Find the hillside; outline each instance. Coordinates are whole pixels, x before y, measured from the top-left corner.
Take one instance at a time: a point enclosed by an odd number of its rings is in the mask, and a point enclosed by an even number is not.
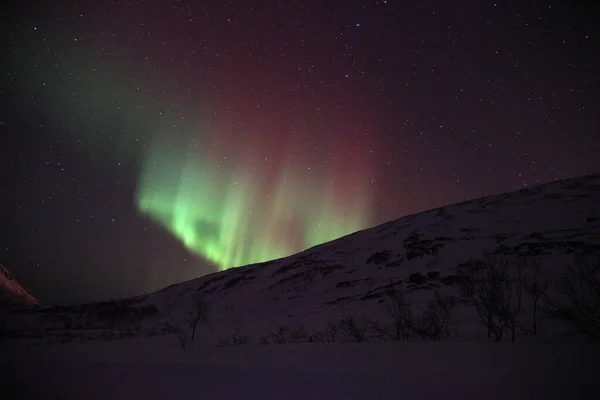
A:
[[[301,337],[309,337],[312,331],[322,333],[347,315],[365,323],[387,319],[384,308],[392,282],[401,282],[406,300],[418,315],[438,293],[459,298],[457,267],[476,266],[483,260],[484,252],[513,264],[521,259],[540,261],[545,277],[555,279],[583,253],[597,258],[600,251],[600,175],[591,175],[454,204],[408,216],[340,238],[285,258],[227,270],[171,286],[152,294],[123,300],[86,305],[42,308],[34,316],[52,334],[68,331],[68,336],[79,335],[86,331],[110,328],[121,332],[100,335],[123,337],[172,333],[188,319],[192,300],[198,292],[210,307],[209,324],[197,332],[206,342],[226,344],[241,337],[250,342],[271,340],[276,331],[289,336],[294,329]],[[452,317],[453,336],[467,338],[485,335],[474,309],[463,302],[455,307]],[[4,319],[13,332],[28,330],[32,315],[14,314]],[[543,330],[547,334],[566,331],[553,329],[563,324],[548,321],[553,328]],[[519,313],[526,315],[528,302]],[[521,332],[529,329],[523,321]]]
[[[600,254],[600,175],[592,175],[538,186],[451,205],[408,216],[325,243],[292,256],[264,263],[232,269],[170,287],[149,296],[147,300],[166,312],[185,307],[186,295],[196,290],[204,294],[213,307],[212,315],[217,327],[229,326],[242,331],[267,331],[281,324],[290,325],[303,324],[316,328],[339,319],[345,313],[357,313],[374,316],[380,313],[382,300],[391,281],[404,281],[407,299],[412,303],[419,304],[431,299],[435,289],[456,294],[456,267],[481,260],[485,252],[511,260],[521,257],[542,260],[543,268],[549,273],[560,271],[572,261],[572,254]]]
[[[576,283],[600,283],[600,175],[593,175],[460,203],[412,215],[359,232],[282,259],[227,270],[171,286],[149,295],[92,304],[15,309],[0,314],[0,344],[4,338],[0,362],[0,398],[131,398],[162,399],[223,398],[378,398],[382,399],[439,397],[500,399],[513,398],[597,398],[600,391],[594,372],[600,350],[584,331],[599,326],[577,324],[561,315],[542,298],[535,334],[532,325],[532,297],[526,293],[517,315],[516,341],[511,340],[509,319],[499,344],[489,340],[475,307],[463,298],[464,271],[486,271],[490,259],[504,260],[513,273],[520,261],[539,267],[539,283],[549,282],[548,294],[558,295],[570,269],[592,273]],[[435,337],[422,329],[437,298],[452,299],[454,306],[444,331]],[[390,335],[395,327],[389,311],[399,286],[411,313],[412,326],[406,337]],[[597,313],[599,291],[587,285],[585,312]],[[190,321],[196,316],[199,322],[193,342]],[[511,308],[517,298],[512,285],[507,293]]]

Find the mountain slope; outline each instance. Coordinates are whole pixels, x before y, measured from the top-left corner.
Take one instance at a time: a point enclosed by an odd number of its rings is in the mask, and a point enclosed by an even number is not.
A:
[[[245,335],[250,343],[256,343],[284,326],[311,334],[328,329],[349,314],[362,322],[364,318],[380,323],[390,316],[385,313],[386,293],[392,282],[402,282],[407,302],[411,304],[416,315],[420,315],[436,294],[458,296],[457,266],[475,266],[484,256],[484,252],[499,256],[513,264],[520,257],[542,261],[543,275],[551,277],[560,275],[577,255],[590,254],[600,261],[600,173],[463,202],[403,217],[338,239],[277,260],[230,269],[171,286],[151,294],[117,301],[75,306],[41,308],[33,314],[5,316],[6,327],[20,331],[42,326],[58,335],[62,331],[102,330],[91,335],[107,335],[106,328],[117,329],[109,335],[128,337],[142,334],[153,335],[174,331],[173,326],[185,326],[198,292],[210,307],[209,324],[197,333],[208,343],[218,343]],[[453,311],[453,337],[471,338],[485,335],[474,308],[461,303]],[[540,327],[549,332],[548,326],[565,325],[550,321],[540,321]]]
[[[228,270],[169,287],[151,295],[146,299],[171,318],[189,307],[189,296],[199,290],[212,305],[213,328],[226,334],[231,331],[265,332],[280,325],[304,324],[312,329],[337,320],[345,313],[361,313],[372,318],[381,314],[381,302],[391,281],[404,280],[408,300],[417,305],[432,299],[435,290],[456,294],[455,267],[482,259],[484,251],[512,260],[516,257],[542,258],[544,271],[558,271],[572,261],[573,254],[600,254],[600,173],[541,185],[531,188],[454,204],[408,216],[334,240],[282,259]],[[410,278],[414,272],[423,275]]]
[[[38,304],[38,301],[30,294],[25,290],[8,269],[0,264],[0,307],[10,306],[29,305]]]

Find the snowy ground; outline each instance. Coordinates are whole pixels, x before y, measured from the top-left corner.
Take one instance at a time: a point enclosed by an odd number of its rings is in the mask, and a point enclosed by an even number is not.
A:
[[[595,372],[600,356],[600,346],[587,344],[577,345],[570,343],[506,343],[415,342],[406,343],[253,345],[225,348],[199,346],[186,352],[175,346],[173,336],[112,342],[92,342],[83,344],[37,345],[23,340],[4,342],[0,350],[0,399],[262,399],[428,399],[432,398],[471,399],[583,399],[600,398],[600,385]]]

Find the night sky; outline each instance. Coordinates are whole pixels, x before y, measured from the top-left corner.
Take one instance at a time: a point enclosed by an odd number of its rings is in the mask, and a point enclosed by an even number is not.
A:
[[[108,2],[17,2],[2,11],[0,82],[0,261],[43,303],[69,303],[136,295],[226,268],[288,255],[325,241],[411,213],[467,199],[600,171],[600,8],[597,1],[369,1],[133,0]]]

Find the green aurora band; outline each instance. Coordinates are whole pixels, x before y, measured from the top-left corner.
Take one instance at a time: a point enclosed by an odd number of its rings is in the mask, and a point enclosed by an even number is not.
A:
[[[366,227],[369,222],[368,197],[359,187],[366,187],[359,181],[343,190],[336,189],[333,182],[304,176],[297,172],[301,169],[289,162],[277,169],[276,177],[270,183],[261,176],[261,168],[253,164],[253,157],[244,157],[248,160],[233,166],[222,166],[212,157],[195,148],[157,142],[148,149],[142,168],[137,193],[137,205],[140,212],[148,216],[173,234],[191,251],[215,263],[220,269],[260,262],[285,256],[334,239]]]
[[[233,112],[240,98],[234,93],[210,105],[179,98],[166,90],[176,86],[166,78],[157,83],[131,82],[126,73],[126,65],[105,63],[83,47],[60,52],[35,46],[36,37],[31,36],[31,46],[19,51],[12,51],[7,59],[16,68],[29,57],[37,57],[40,67],[28,71],[19,82],[15,96],[25,104],[34,95],[42,106],[37,109],[49,122],[59,127],[74,150],[91,154],[101,163],[127,162],[140,168],[135,200],[138,211],[160,225],[181,241],[189,250],[224,269],[286,256],[365,228],[371,224],[370,162],[365,157],[369,146],[357,145],[363,139],[354,136],[352,116],[345,116],[337,128],[341,142],[323,141],[318,152],[302,141],[291,144],[292,130],[277,132],[278,120],[268,116],[243,115],[244,104],[238,104],[238,113]],[[211,115],[230,115],[214,122],[210,129],[199,130]],[[232,125],[244,126],[243,140],[231,133]],[[275,101],[270,108],[284,115],[290,110]],[[297,126],[311,124],[311,114],[298,117]],[[308,126],[325,136],[331,127]],[[261,163],[267,156],[276,160],[268,166]],[[46,85],[50,81],[60,84]]]

